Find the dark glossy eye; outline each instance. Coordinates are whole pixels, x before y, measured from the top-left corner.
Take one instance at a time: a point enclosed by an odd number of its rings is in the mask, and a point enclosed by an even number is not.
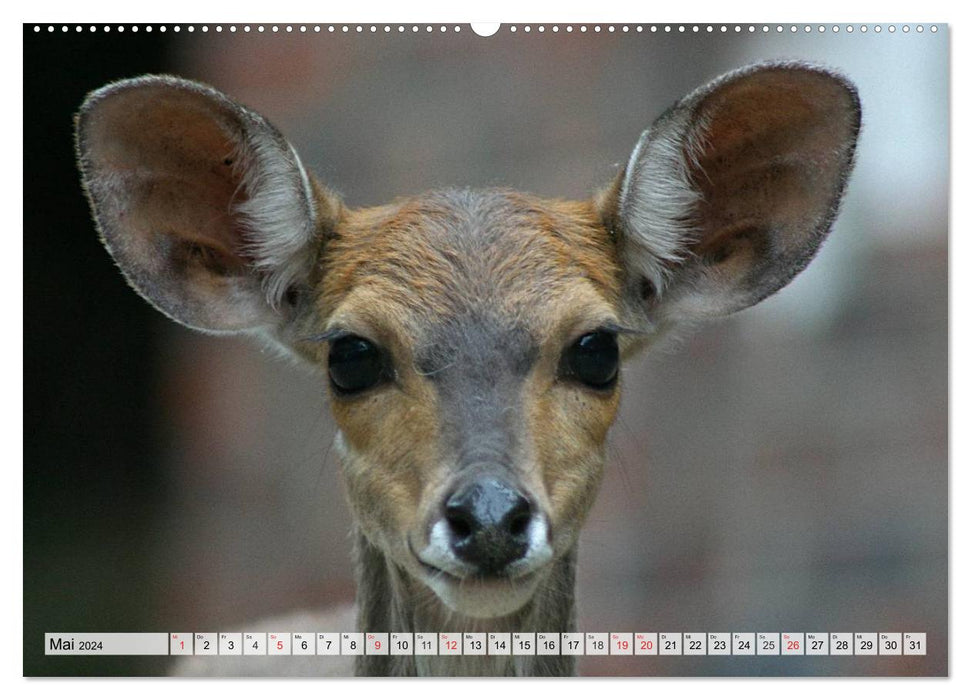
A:
[[[562,371],[567,375],[593,388],[601,389],[610,387],[617,379],[619,364],[619,351],[615,333],[603,330],[598,330],[582,336],[565,351],[562,360]]]
[[[359,392],[374,386],[386,378],[384,354],[372,342],[358,336],[348,335],[333,340],[330,345],[328,361],[328,369],[331,382],[337,392],[347,394]]]

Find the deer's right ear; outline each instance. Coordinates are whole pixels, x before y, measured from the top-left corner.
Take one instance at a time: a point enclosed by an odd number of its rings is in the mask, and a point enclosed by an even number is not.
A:
[[[189,327],[216,332],[267,330],[286,322],[294,292],[308,280],[318,223],[335,214],[317,210],[329,206],[329,199],[315,199],[313,186],[293,148],[268,121],[215,90],[201,84],[166,76],[149,76],[111,84],[87,96],[77,118],[77,150],[84,183],[103,242],[133,287],[161,311]]]

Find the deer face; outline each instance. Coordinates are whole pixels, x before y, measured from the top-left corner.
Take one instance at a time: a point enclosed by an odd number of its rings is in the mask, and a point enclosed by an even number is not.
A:
[[[342,434],[344,474],[352,507],[365,534],[413,577],[426,583],[454,610],[479,618],[513,612],[529,598],[550,562],[571,549],[597,488],[602,468],[604,440],[618,404],[621,278],[615,251],[593,207],[542,201],[511,192],[446,191],[354,216],[335,230],[326,253],[310,326],[321,329],[326,342],[308,341],[299,346],[311,361],[328,368],[333,411]]]
[[[166,314],[193,328],[255,335],[319,366],[340,433],[344,482],[360,532],[395,566],[453,611],[476,619],[501,617],[526,606],[556,560],[572,551],[601,479],[605,439],[619,404],[619,360],[673,327],[733,312],[776,292],[809,262],[831,226],[850,168],[860,121],[857,95],[844,80],[820,69],[797,64],[767,64],[729,74],[685,98],[643,134],[622,173],[599,195],[588,202],[559,202],[502,190],[434,192],[373,209],[350,210],[306,172],[295,151],[267,121],[211,88],[174,78],[148,77],[109,85],[88,97],[78,118],[78,150],[83,177],[105,244],[135,289]]]

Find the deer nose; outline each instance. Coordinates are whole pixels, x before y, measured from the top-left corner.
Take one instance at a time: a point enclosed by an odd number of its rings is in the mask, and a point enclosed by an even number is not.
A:
[[[455,491],[445,502],[445,518],[449,531],[449,544],[455,556],[478,569],[479,575],[490,576],[499,575],[506,566],[525,555],[529,546],[529,526],[534,516],[534,509],[529,499],[512,485],[492,477],[473,481]]]

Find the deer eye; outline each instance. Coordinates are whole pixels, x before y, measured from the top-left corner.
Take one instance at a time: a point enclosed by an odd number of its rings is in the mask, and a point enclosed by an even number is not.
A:
[[[356,393],[372,387],[383,381],[387,375],[385,369],[386,365],[383,353],[370,341],[358,336],[348,335],[336,339],[331,342],[328,359],[328,371],[333,386],[336,392],[342,394]]]
[[[582,336],[566,349],[562,357],[561,372],[565,375],[575,379],[590,387],[600,389],[608,388],[614,384],[618,375],[619,363],[619,351],[615,333],[604,330],[598,330]]]

